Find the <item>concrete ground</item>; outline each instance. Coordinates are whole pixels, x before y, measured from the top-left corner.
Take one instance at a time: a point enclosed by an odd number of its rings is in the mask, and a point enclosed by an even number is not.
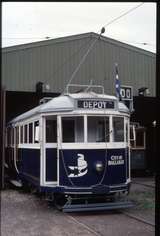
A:
[[[135,202],[135,207],[132,209],[119,212],[117,211],[81,213],[64,213],[59,211],[45,201],[41,199],[34,194],[26,193],[12,189],[7,189],[1,192],[1,236],[73,236],[81,235],[86,236],[96,235],[100,236],[111,235],[122,236],[126,235],[137,236],[153,236],[155,233],[154,227],[146,223],[148,222],[154,224],[154,180],[152,179],[148,180],[144,179],[144,181],[136,178],[133,181],[129,198]],[[148,184],[150,180],[153,183],[152,187],[139,184],[144,182]],[[145,221],[144,222],[134,218],[135,216]]]

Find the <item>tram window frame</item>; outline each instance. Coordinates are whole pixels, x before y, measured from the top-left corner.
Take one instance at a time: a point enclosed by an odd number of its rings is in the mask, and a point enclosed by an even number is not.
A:
[[[11,127],[11,142],[10,146],[13,147],[14,143],[14,129],[15,128]]]
[[[61,117],[62,137],[62,143],[84,143],[85,138],[84,135],[84,116],[65,116]],[[67,121],[68,124],[65,124],[64,125],[64,121]],[[80,119],[82,120],[78,122],[78,119]],[[80,129],[78,128],[81,127]],[[68,130],[69,132],[66,131]],[[69,134],[70,136],[67,135]],[[63,126],[65,125],[65,127]],[[70,124],[70,128],[69,126]]]
[[[24,126],[22,124],[20,127],[20,144],[23,144],[24,142]]]
[[[93,116],[87,116],[87,142],[90,143],[109,143],[110,141],[110,117],[108,116],[101,116],[95,115]],[[105,127],[105,122],[103,125],[103,121],[106,121],[107,119],[107,123],[106,136],[105,135],[105,129],[102,128]],[[92,129],[93,127],[89,126],[92,124],[93,126],[95,122],[96,129]],[[95,130],[95,134],[94,132],[90,132],[90,130]],[[104,133],[102,135],[102,133],[104,129]],[[105,139],[106,137],[106,141]]]
[[[40,139],[40,131],[39,120],[35,121],[34,122],[34,142],[35,144],[39,143]]]
[[[129,120],[127,119],[125,119],[125,135],[126,141],[125,139],[126,143],[129,143]]]
[[[28,124],[25,124],[24,127],[24,143],[27,144],[28,142]]]
[[[33,144],[33,123],[32,122],[28,124],[28,142],[29,144]]]
[[[50,117],[46,117],[45,128],[45,142],[48,143],[57,143],[57,116],[52,116]]]
[[[135,126],[134,125],[130,125],[130,142],[133,141],[131,142],[135,141]]]
[[[15,144],[16,146],[19,145],[19,126],[16,126],[15,129]]]
[[[125,140],[125,130],[124,121],[124,117],[120,116],[113,116],[112,119],[112,133],[113,137],[112,135],[113,141],[113,142],[118,143],[119,142],[123,142],[124,144]],[[118,134],[117,131],[120,132],[120,128],[119,130],[117,129],[115,129],[114,120],[115,119],[121,119],[122,120],[123,118],[123,125],[121,127],[123,126],[123,130],[121,129],[122,134]],[[122,138],[123,136],[123,140]]]

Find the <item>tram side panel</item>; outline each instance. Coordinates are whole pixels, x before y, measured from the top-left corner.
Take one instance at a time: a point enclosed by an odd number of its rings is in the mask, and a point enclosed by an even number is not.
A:
[[[45,175],[46,181],[51,182],[57,181],[57,149],[55,148],[47,148],[46,151],[46,177]]]
[[[19,148],[18,153],[18,154],[20,161],[19,167],[19,171],[21,178],[28,181],[33,183],[35,185],[40,185],[40,147],[39,149],[23,148]]]

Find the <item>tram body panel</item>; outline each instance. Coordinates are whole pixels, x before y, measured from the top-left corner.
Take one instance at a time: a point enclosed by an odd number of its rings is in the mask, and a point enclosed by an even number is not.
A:
[[[46,182],[57,182],[57,174],[58,176],[57,164],[58,160],[57,155],[57,149],[55,148],[46,148],[46,173],[45,178]]]
[[[60,170],[60,178],[59,183],[63,186],[72,186],[71,182],[69,181],[69,177],[73,184],[78,187],[88,187],[94,185],[102,184],[107,185],[112,185],[117,184],[126,183],[127,177],[126,169],[127,171],[126,153],[125,149],[101,149],[95,150],[97,149],[91,150],[81,149],[79,150],[60,150],[59,152],[60,158],[59,162]],[[86,163],[82,167],[78,165],[78,159],[82,156]],[[96,171],[96,164],[98,165],[99,163],[103,165],[103,169],[100,171]],[[66,171],[65,169],[66,166]]]
[[[21,163],[19,168],[19,172],[24,174],[25,175],[31,175],[29,176],[38,179],[40,178],[40,149],[36,149],[22,148],[24,149],[19,149],[19,157],[21,161],[19,162]]]

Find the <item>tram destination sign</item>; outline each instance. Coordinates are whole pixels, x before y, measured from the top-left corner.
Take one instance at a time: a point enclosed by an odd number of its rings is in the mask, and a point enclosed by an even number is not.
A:
[[[89,109],[114,109],[114,101],[110,101],[96,100],[78,100],[77,105],[78,108]]]

